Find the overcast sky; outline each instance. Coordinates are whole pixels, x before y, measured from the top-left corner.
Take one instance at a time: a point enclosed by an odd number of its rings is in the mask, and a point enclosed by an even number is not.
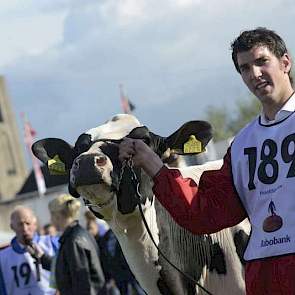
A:
[[[8,91],[19,125],[21,111],[26,114],[37,133],[37,138],[50,137],[60,137],[72,143],[83,131],[102,123],[113,115],[121,112],[119,93],[119,84],[123,83],[125,92],[136,107],[135,114],[141,122],[160,135],[168,135],[184,122],[194,119],[204,119],[206,110],[211,105],[224,106],[233,111],[234,102],[239,99],[248,99],[249,94],[235,70],[231,61],[230,42],[243,30],[263,26],[276,30],[286,41],[291,53],[295,54],[295,36],[294,32],[295,0],[111,0],[0,0],[0,74],[5,77]]]

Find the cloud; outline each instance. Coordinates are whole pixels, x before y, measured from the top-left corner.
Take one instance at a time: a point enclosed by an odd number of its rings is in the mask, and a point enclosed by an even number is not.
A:
[[[51,14],[44,13],[42,14],[32,8],[32,1],[27,1],[22,10],[19,6],[19,1],[4,2],[0,3],[0,35],[3,41],[5,39],[5,45],[1,46],[0,59],[0,66],[7,65],[24,56],[29,56],[40,55],[50,48],[61,42],[62,38],[63,23],[65,16],[65,12],[61,11]]]
[[[268,26],[278,31],[288,41],[291,52],[295,52],[295,42],[292,31],[295,7],[291,0],[271,1],[226,0],[222,1],[186,0],[110,0],[38,1],[30,0],[24,10],[20,5],[21,1],[13,1],[14,5],[7,6],[11,19],[0,20],[0,33],[8,38],[8,42],[0,52],[0,65],[3,73],[7,78],[9,89],[16,112],[25,111],[40,136],[59,136],[73,141],[80,132],[104,121],[114,114],[120,112],[118,83],[123,83],[128,96],[136,106],[136,115],[145,123],[159,133],[166,134],[188,119],[204,118],[207,105],[233,105],[236,98],[247,98],[248,94],[232,64],[230,54],[230,43],[241,30],[262,26]]]

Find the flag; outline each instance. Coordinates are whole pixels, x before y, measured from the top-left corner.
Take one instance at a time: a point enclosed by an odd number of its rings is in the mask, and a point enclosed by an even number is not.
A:
[[[135,108],[134,104],[132,104],[128,97],[124,94],[123,89],[123,85],[121,84],[119,85],[120,91],[120,96],[122,109],[125,114],[131,114],[132,112]]]
[[[24,114],[22,114],[23,119],[24,123],[24,141],[26,145],[28,152],[31,156],[33,169],[39,195],[44,195],[46,191],[46,187],[44,177],[41,170],[38,159],[34,156],[31,150],[31,147],[34,141],[35,135],[36,137],[36,132],[31,126],[31,125]]]
[[[32,128],[30,123],[26,120],[28,119],[24,119],[24,137],[26,145],[30,145],[30,149],[33,142],[36,135],[36,131]]]

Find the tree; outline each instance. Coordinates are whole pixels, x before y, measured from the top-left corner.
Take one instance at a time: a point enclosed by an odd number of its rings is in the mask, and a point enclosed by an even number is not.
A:
[[[213,107],[212,106],[207,109],[207,116],[206,120],[212,125],[213,129],[213,139],[214,141],[218,141],[226,139],[230,137],[232,137],[232,132],[229,128],[230,125],[228,112],[225,108]]]
[[[238,131],[242,128],[256,116],[260,113],[260,104],[257,98],[251,97],[251,99],[237,101],[234,110],[228,111],[226,107],[213,107],[211,106],[207,109],[206,120],[210,122],[213,127],[213,140],[216,141],[227,139],[236,135]]]

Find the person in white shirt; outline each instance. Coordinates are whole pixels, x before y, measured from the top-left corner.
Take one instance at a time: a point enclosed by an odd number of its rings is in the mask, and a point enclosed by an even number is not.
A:
[[[11,214],[10,220],[11,224],[11,229],[15,232],[15,236],[12,240],[10,246],[0,251],[0,295],[53,295],[57,291],[49,286],[49,282],[50,272],[42,268],[40,258],[32,256],[28,251],[28,247],[32,247],[32,245],[37,245],[42,251],[44,253],[50,256],[54,256],[57,249],[57,242],[49,236],[39,236],[37,233],[37,219],[33,211],[29,208],[22,206],[17,206]]]

